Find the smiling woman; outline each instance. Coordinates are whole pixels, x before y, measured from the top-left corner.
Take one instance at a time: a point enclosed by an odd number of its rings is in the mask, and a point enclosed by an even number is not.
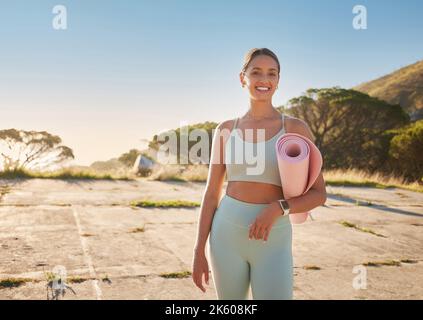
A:
[[[268,48],[254,49],[248,52],[239,76],[242,87],[248,90],[250,107],[246,114],[233,120],[228,120],[218,125],[212,146],[212,157],[219,160],[211,164],[206,189],[201,208],[198,233],[193,264],[193,279],[196,285],[204,291],[202,280],[203,273],[207,284],[209,268],[205,252],[206,240],[210,232],[208,252],[218,299],[247,299],[250,283],[254,299],[292,299],[293,289],[292,229],[290,220],[285,210],[292,214],[309,210],[325,202],[325,190],[323,178],[320,174],[313,189],[302,196],[285,200],[283,209],[278,202],[284,197],[277,162],[275,143],[280,136],[289,131],[305,135],[312,139],[310,131],[305,123],[300,120],[281,114],[272,104],[272,96],[277,88],[280,77],[280,65],[277,56]],[[233,149],[233,141],[246,145],[259,147],[258,156],[265,167],[260,173],[250,174],[247,164],[229,161]],[[249,148],[235,148],[234,154],[242,159],[252,157],[241,155]],[[222,144],[219,133],[228,129],[231,133]],[[226,192],[221,200],[221,191],[226,173],[228,183]],[[253,139],[244,139],[245,133],[253,131]],[[257,138],[257,131],[265,132],[264,139]],[[256,240],[264,239],[263,243],[248,240]]]

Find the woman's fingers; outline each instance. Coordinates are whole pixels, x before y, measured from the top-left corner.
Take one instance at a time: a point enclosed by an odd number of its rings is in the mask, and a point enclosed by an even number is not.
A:
[[[257,228],[256,235],[256,239],[258,240],[263,238],[263,234],[265,230],[265,227],[263,226],[261,226]]]
[[[209,272],[207,268],[204,273],[205,278],[205,282],[208,286],[209,284]]]
[[[193,269],[192,277],[194,282],[196,286],[202,290],[204,292],[206,291],[203,285],[202,281],[203,273],[205,273],[205,281],[208,285],[208,267],[204,268],[207,270],[205,271],[201,270],[202,268],[200,267],[196,268],[195,266]]]
[[[195,254],[192,266],[192,278],[196,286],[202,290],[203,292],[207,291],[203,285],[203,273],[204,275],[204,279],[206,284],[208,285],[209,283],[209,266],[206,257],[200,254]]]
[[[205,291],[205,289],[202,284],[202,274],[201,272],[198,276],[197,274],[194,281],[198,288],[200,288],[204,293]]]
[[[258,239],[256,240],[262,239],[265,241],[267,241],[271,228],[271,226],[258,225],[256,221],[252,224],[250,224],[249,237],[251,239]]]
[[[263,238],[264,241],[267,241],[270,231],[271,228],[267,228],[264,233]]]
[[[254,222],[250,225],[249,234],[249,239],[253,239],[255,236],[256,223]]]
[[[263,238],[268,228],[262,225],[258,225],[257,222],[254,222],[251,226],[250,224],[249,238],[252,239],[254,239],[253,238],[258,240]]]

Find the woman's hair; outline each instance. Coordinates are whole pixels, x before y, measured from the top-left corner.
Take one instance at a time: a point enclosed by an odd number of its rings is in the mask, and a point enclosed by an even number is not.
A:
[[[278,74],[280,74],[280,64],[278,59],[275,53],[270,50],[266,48],[254,48],[249,50],[246,54],[244,58],[244,63],[242,69],[242,73],[246,73],[245,72],[253,58],[254,58],[259,55],[265,55],[269,56],[275,60],[278,66]]]

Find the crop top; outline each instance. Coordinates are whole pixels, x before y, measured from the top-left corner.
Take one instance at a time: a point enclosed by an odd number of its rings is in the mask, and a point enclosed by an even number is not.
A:
[[[282,127],[279,132],[269,139],[264,141],[260,141],[256,143],[246,141],[241,138],[242,131],[236,128],[238,118],[235,119],[234,125],[225,145],[225,163],[226,167],[227,181],[242,181],[259,182],[282,186],[279,172],[275,145],[278,138],[285,133],[284,114],[281,112]],[[253,129],[256,130],[264,130],[262,129]],[[251,131],[252,129],[245,129]]]

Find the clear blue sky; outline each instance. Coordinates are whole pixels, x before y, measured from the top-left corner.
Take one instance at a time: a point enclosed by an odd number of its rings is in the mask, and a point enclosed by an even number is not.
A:
[[[143,148],[140,139],[150,139],[158,131],[178,127],[181,122],[194,123],[208,120],[219,122],[242,114],[248,109],[248,95],[240,88],[238,76],[244,54],[252,47],[268,47],[278,55],[282,66],[280,87],[272,102],[277,107],[311,87],[324,87],[338,85],[347,88],[381,76],[423,58],[423,1],[417,0],[400,1],[388,0],[354,1],[347,0],[245,1],[131,1],[127,0],[113,1],[87,0],[27,1],[0,1],[0,104],[1,108],[0,129],[15,128],[30,130],[46,130],[63,138],[65,144],[75,151],[76,163],[85,164],[118,156],[132,148]],[[366,5],[368,12],[368,29],[359,31],[352,28],[352,7],[357,4]],[[58,4],[66,5],[68,28],[65,32],[52,29],[52,8]]]

